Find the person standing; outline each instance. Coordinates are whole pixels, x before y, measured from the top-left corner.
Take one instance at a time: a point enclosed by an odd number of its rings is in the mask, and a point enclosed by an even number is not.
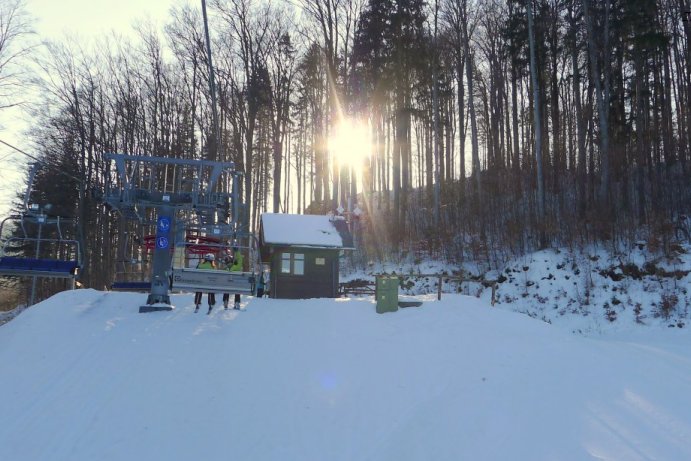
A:
[[[265,273],[263,270],[260,275],[259,280],[257,286],[256,294],[258,298],[262,298],[264,295],[266,283],[265,277]]]
[[[223,270],[230,271],[232,270],[234,259],[232,255],[229,254],[224,257],[223,262]],[[222,298],[224,306],[224,309],[228,309],[229,301],[230,294],[226,292],[227,293],[223,293],[223,298]]]
[[[233,272],[243,272],[243,267],[244,259],[242,254],[237,247],[233,247],[233,261],[231,265],[229,270]],[[234,298],[234,309],[240,309],[240,305],[241,297],[239,293],[235,293]]]
[[[215,257],[213,253],[208,253],[204,255],[204,256],[202,261],[198,264],[196,268],[199,269],[211,270],[216,269],[215,262]],[[208,300],[209,308],[207,314],[210,314],[215,304],[215,293],[209,291],[208,296]],[[196,305],[194,313],[198,312],[202,300],[203,292],[196,292],[194,301]]]

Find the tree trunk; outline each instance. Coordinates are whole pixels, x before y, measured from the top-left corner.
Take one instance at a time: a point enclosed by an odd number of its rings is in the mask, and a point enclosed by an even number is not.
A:
[[[575,0],[570,3],[569,13],[571,24],[571,38],[573,50],[572,55],[573,91],[574,95],[575,113],[577,136],[577,145],[578,157],[576,170],[578,197],[578,215],[580,219],[584,219],[587,206],[586,183],[587,168],[586,163],[585,127],[584,125],[580,83],[580,71],[578,61],[579,53],[577,39],[577,29],[576,20],[573,14]]]
[[[466,11],[467,1],[463,0],[463,6],[464,16],[466,19],[463,23],[463,34],[465,50],[466,63],[465,61],[467,83],[468,87],[468,110],[471,123],[471,137],[473,174],[475,178],[477,193],[477,201],[478,209],[482,210],[482,193],[480,171],[479,149],[478,140],[478,132],[474,100],[473,61],[473,57],[470,48],[470,41],[467,29],[467,10]]]
[[[597,53],[592,14],[590,4],[590,0],[583,0],[584,11],[592,76],[593,83],[595,87],[595,98],[597,106],[600,131],[600,177],[599,202],[605,209],[608,207],[609,195],[609,128],[607,106],[609,104],[608,95],[608,72],[605,73],[605,88],[604,93],[601,80]],[[607,67],[607,60],[608,58],[607,49],[606,47],[603,59],[604,66]],[[609,0],[605,0],[608,8]],[[607,22],[609,18],[606,16],[605,21]]]
[[[544,181],[542,167],[542,124],[540,94],[537,75],[537,68],[534,31],[532,9],[532,0],[528,0],[527,5],[529,36],[531,82],[533,93],[534,126],[535,134],[535,160],[537,176],[537,201],[538,219],[540,230],[541,247],[546,244],[544,232],[545,214],[545,204]]]

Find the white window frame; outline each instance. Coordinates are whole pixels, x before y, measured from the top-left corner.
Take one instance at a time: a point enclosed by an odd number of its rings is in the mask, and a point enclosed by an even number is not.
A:
[[[283,252],[281,254],[281,263],[280,270],[281,274],[301,276],[305,274],[305,253]]]

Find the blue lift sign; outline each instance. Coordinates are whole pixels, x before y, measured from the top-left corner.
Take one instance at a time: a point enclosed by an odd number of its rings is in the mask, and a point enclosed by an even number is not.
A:
[[[170,231],[171,223],[171,219],[166,216],[162,216],[158,218],[158,220],[157,227],[159,232],[162,233],[166,234]]]

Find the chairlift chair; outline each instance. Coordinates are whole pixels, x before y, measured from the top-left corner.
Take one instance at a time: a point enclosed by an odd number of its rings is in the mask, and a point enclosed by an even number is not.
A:
[[[50,217],[42,214],[28,213],[6,217],[0,224],[0,237],[5,235],[7,223],[14,223],[14,229],[22,232],[18,235],[10,236],[2,238],[2,248],[0,252],[0,275],[21,276],[27,276],[76,279],[82,266],[81,257],[81,246],[78,240],[64,237],[62,226],[68,223],[74,225],[74,219],[57,217]],[[44,227],[53,227],[58,237],[49,237],[44,234]],[[46,257],[44,250],[48,247],[53,247],[51,252],[56,257]],[[30,225],[38,228],[36,235],[31,235],[28,229]]]
[[[223,225],[193,226],[187,226],[184,242],[176,242],[171,273],[171,286],[173,290],[182,291],[209,291],[219,293],[233,293],[251,295],[255,293],[257,276],[259,271],[257,238],[251,233],[236,233],[230,225]],[[233,272],[222,269],[197,269],[195,261],[201,260],[203,254],[212,253],[219,259],[224,255],[230,253],[233,248],[245,253],[249,262],[249,271]]]

